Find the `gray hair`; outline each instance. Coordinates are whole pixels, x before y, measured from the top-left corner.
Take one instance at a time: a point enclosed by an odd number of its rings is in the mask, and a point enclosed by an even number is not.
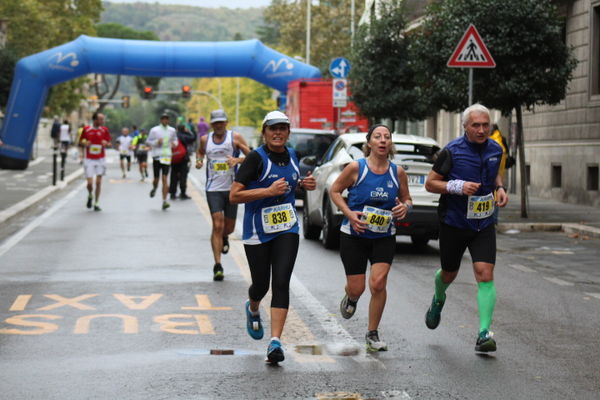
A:
[[[470,118],[470,114],[473,112],[478,112],[482,113],[487,114],[488,118],[490,118],[490,112],[488,108],[478,103],[476,103],[466,108],[462,114],[462,125],[465,126],[469,120]]]

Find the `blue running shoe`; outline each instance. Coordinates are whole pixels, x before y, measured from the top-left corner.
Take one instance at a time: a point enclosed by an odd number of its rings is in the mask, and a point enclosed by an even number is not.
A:
[[[276,340],[271,340],[271,341],[268,347],[267,354],[267,361],[270,363],[276,363],[284,361],[284,354],[280,341]]]
[[[250,301],[248,300],[245,304],[246,315],[247,319],[247,331],[250,336],[255,340],[259,340],[263,338],[264,332],[261,320],[260,315],[255,316],[251,314],[250,307]]]

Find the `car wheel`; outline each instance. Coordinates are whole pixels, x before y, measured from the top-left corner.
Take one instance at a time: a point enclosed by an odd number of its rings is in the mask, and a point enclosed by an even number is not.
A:
[[[429,239],[427,236],[417,235],[412,235],[411,238],[412,244],[418,247],[425,247],[429,241]]]
[[[325,208],[323,221],[323,225],[322,232],[323,230],[322,242],[325,248],[330,249],[335,249],[339,247],[340,236],[339,233],[339,226],[335,226],[333,219],[333,215],[330,203],[328,199],[326,199],[325,204]]]
[[[318,240],[321,232],[321,228],[319,226],[310,224],[309,215],[308,203],[305,199],[303,210],[302,222],[303,234],[304,238],[310,240]]]

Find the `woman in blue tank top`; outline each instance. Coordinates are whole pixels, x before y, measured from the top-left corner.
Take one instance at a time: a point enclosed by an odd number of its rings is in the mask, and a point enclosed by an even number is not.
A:
[[[395,232],[394,221],[403,219],[412,207],[412,201],[408,188],[408,179],[404,170],[390,161],[394,154],[394,148],[390,129],[384,125],[374,125],[368,132],[363,150],[366,157],[348,164],[333,184],[330,191],[332,200],[343,213],[344,217],[340,231],[340,254],[345,270],[347,281],[345,293],[340,305],[340,310],[343,317],[348,319],[354,314],[358,300],[365,290],[367,262],[371,262],[371,270],[369,278],[369,287],[372,295],[369,306],[369,318],[366,345],[368,351],[387,351],[387,345],[379,339],[378,328],[384,309],[387,295],[386,288],[387,278],[395,252]],[[343,199],[342,192],[348,188],[348,202]]]
[[[245,306],[247,332],[255,340],[261,339],[264,333],[259,312],[259,304],[268,291],[272,275],[271,326],[271,338],[267,351],[267,360],[273,364],[285,360],[280,340],[287,315],[289,304],[289,285],[299,245],[298,219],[295,207],[295,187],[300,184],[305,190],[314,190],[316,186],[315,178],[310,175],[301,180],[295,150],[285,147],[290,134],[290,125],[288,117],[279,111],[274,111],[267,114],[263,122],[262,132],[264,145],[249,153],[236,174],[235,179],[230,191],[230,202],[235,203],[246,203],[243,226],[243,241],[252,279],[252,284],[249,289],[249,298]]]

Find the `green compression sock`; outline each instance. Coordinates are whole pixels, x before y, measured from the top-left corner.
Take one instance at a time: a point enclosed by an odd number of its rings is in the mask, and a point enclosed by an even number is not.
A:
[[[478,282],[478,293],[477,298],[479,310],[480,322],[480,331],[489,330],[491,324],[496,301],[496,291],[494,281],[487,282]]]
[[[450,284],[451,283],[444,283],[441,276],[442,270],[438,269],[435,274],[435,296],[436,300],[441,301],[445,301],[446,297],[445,293]]]

